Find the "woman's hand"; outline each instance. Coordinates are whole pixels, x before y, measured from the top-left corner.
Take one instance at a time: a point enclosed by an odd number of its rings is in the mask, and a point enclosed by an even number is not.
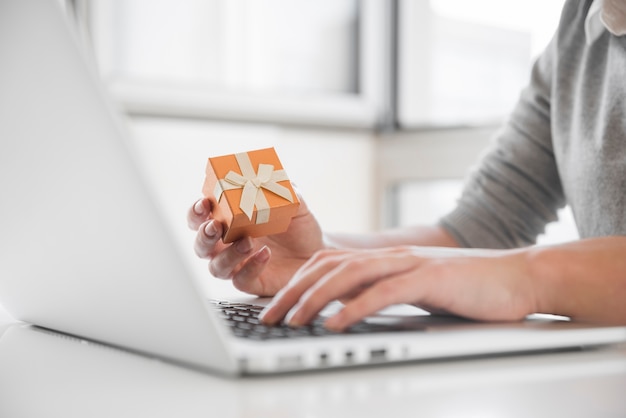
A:
[[[326,250],[319,252],[299,270],[285,288],[279,292],[262,314],[262,320],[271,325],[283,319],[292,326],[304,325],[313,319],[329,302],[339,299],[345,303],[344,308],[325,322],[328,328],[340,331],[392,304],[407,303],[435,312],[444,312],[479,320],[519,320],[536,311],[536,301],[524,250],[506,251],[411,247],[404,246],[374,250]]]
[[[188,223],[190,228],[197,231],[195,243],[195,251],[198,256],[209,260],[209,270],[213,276],[225,279],[232,279],[234,286],[239,290],[260,296],[273,296],[284,286],[293,275],[313,254],[324,248],[322,232],[318,223],[302,198],[299,195],[300,205],[297,215],[293,218],[287,231],[280,234],[254,239],[247,237],[230,244],[224,244],[221,239],[224,227],[212,218],[212,208],[210,199],[200,199],[188,210]]]

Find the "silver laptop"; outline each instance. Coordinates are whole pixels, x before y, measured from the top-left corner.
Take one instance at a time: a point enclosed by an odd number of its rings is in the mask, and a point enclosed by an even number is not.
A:
[[[344,334],[327,334],[319,327],[291,330],[280,327],[268,329],[255,322],[256,307],[210,301],[188,269],[137,168],[123,125],[108,103],[96,71],[91,67],[57,0],[0,0],[0,304],[16,318],[32,325],[201,369],[228,375],[257,374],[441,358],[543,350],[602,345],[626,340],[625,327],[595,327],[559,320],[530,319],[522,323],[488,324],[419,315],[380,314]]]

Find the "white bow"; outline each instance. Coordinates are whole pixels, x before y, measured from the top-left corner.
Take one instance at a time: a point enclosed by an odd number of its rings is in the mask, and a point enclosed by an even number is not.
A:
[[[274,166],[269,164],[259,164],[258,173],[255,173],[247,153],[237,153],[235,157],[241,170],[241,175],[233,171],[229,172],[224,179],[219,179],[214,190],[214,194],[219,202],[224,191],[242,188],[243,190],[239,206],[249,219],[252,220],[255,205],[257,209],[257,213],[256,224],[268,223],[270,214],[270,207],[262,189],[265,189],[293,203],[293,198],[290,190],[276,182],[288,180],[285,170],[274,170]]]

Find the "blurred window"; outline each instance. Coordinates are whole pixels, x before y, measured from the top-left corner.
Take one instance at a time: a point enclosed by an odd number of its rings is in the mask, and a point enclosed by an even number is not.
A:
[[[372,127],[379,123],[387,105],[382,104],[388,94],[385,87],[388,72],[383,68],[391,65],[391,59],[382,55],[390,49],[385,43],[389,36],[389,3],[373,0],[85,0],[89,10],[91,35],[101,72],[115,94],[131,113],[150,113],[322,124]]]
[[[547,44],[557,25],[563,1],[544,2],[539,0],[500,1],[496,0],[432,0],[428,1],[399,0],[398,43],[397,120],[402,128],[416,128],[426,125],[454,125],[491,123],[500,120],[508,114],[528,80],[532,62]]]
[[[458,198],[462,190],[463,182],[457,179],[439,179],[437,180],[420,180],[399,182],[395,187],[395,216],[396,220],[393,226],[404,226],[420,224],[435,224],[440,217],[454,209]],[[579,238],[578,232],[571,209],[569,205],[558,212],[559,221],[551,223],[546,227],[545,232],[538,237],[537,243],[541,245],[553,244],[575,240]]]
[[[556,26],[563,1],[518,0],[505,2],[494,0],[270,0],[72,0],[77,4],[86,5],[89,29],[101,71],[116,96],[129,113],[169,116],[187,116],[369,128],[398,126],[407,129],[431,125],[441,126],[492,123],[501,119],[509,112],[527,81],[531,63],[550,38]]]
[[[262,0],[104,0],[94,2],[97,11],[107,11],[109,18],[99,36],[105,36],[110,46],[104,72],[105,77],[124,77],[140,82],[205,85],[222,90],[249,90],[283,94],[340,93],[356,93],[356,57],[358,0]]]

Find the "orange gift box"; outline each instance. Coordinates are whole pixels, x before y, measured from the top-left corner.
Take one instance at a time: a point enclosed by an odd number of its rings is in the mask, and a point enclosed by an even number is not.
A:
[[[274,148],[258,150],[209,158],[206,167],[206,176],[202,191],[204,196],[210,198],[213,204],[213,217],[224,225],[223,242],[232,242],[246,236],[257,237],[285,232],[298,210],[299,202]]]

